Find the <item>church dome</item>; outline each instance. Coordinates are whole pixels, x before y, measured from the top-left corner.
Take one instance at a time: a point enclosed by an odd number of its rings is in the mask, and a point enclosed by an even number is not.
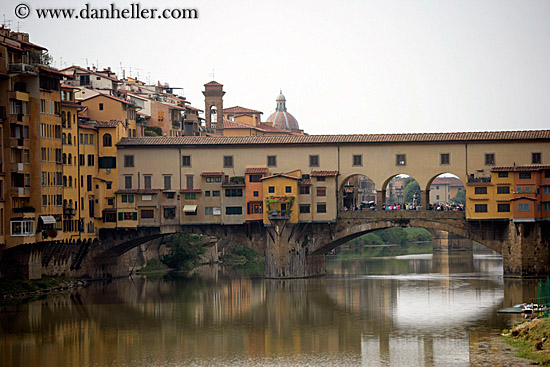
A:
[[[286,99],[281,90],[280,93],[276,100],[277,104],[276,111],[268,117],[267,122],[273,124],[271,125],[277,128],[293,131],[299,131],[300,129],[297,121],[293,115],[288,112],[286,108]]]

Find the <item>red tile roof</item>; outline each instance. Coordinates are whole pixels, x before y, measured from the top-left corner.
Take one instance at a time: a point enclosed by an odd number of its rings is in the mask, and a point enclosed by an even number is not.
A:
[[[77,103],[65,101],[62,101],[61,104],[62,107],[76,108],[80,108],[82,109],[85,107]]]
[[[510,201],[514,201],[521,200],[525,199],[533,201],[537,201],[537,199],[536,197],[528,196],[517,196],[519,197],[515,197],[510,200]]]
[[[81,128],[87,129],[91,129],[95,130],[95,127],[90,125],[82,124],[78,124],[78,127]]]
[[[23,49],[11,44],[3,42],[0,41],[0,45],[13,49],[17,50],[18,51],[24,51]]]
[[[299,181],[299,185],[303,186],[307,186],[312,185],[312,183],[310,179],[302,179]]]
[[[338,171],[311,171],[310,176],[317,177],[338,176]]]
[[[203,172],[202,171],[201,176],[206,177],[212,177],[223,176],[224,174],[224,172]]]
[[[197,111],[204,112],[203,110],[189,105],[184,106],[188,109]]]
[[[138,138],[123,138],[117,145],[124,146],[165,146],[200,145],[209,146],[232,145],[244,145],[315,144],[382,144],[386,143],[451,142],[474,142],[497,141],[517,141],[521,140],[550,141],[550,130],[530,130],[528,131],[507,131],[485,132],[439,133],[384,134],[327,135],[297,135],[275,136],[209,137],[160,137]]]
[[[503,167],[495,167],[490,170],[493,172],[518,172],[537,171],[546,170],[550,169],[550,165],[522,165],[524,166]]]
[[[203,85],[206,86],[223,86],[223,85],[215,81],[210,81],[212,82],[209,82]]]
[[[53,68],[41,66],[39,66],[39,70],[45,72],[52,74],[54,74],[60,77],[66,77],[66,75],[62,73],[58,70]]]
[[[268,172],[268,168],[266,167],[250,167],[245,169],[245,174],[257,174],[266,173]]]
[[[296,180],[300,180],[300,178],[295,176],[285,174],[281,173],[277,173],[270,176],[264,177],[260,179],[261,181],[277,177],[282,177]]]
[[[130,105],[131,107],[140,108],[140,107],[129,101],[116,97],[112,96],[108,94],[99,93],[99,94],[83,99],[83,101],[87,101],[94,98],[100,97],[104,97],[112,99],[116,101]]]
[[[114,128],[122,121],[118,120],[111,120],[109,121],[97,121],[95,127],[100,128]]]
[[[432,181],[432,185],[447,185],[455,187],[462,187],[463,185],[462,181],[460,179],[453,177],[437,177]]]
[[[224,124],[224,129],[254,129],[254,126],[249,125],[235,121],[228,120],[224,118],[223,122]]]
[[[243,182],[238,182],[240,183],[234,182],[224,182],[223,184],[222,182],[222,187],[245,187],[245,183]]]
[[[223,112],[226,113],[230,113],[249,114],[263,114],[263,112],[239,106],[236,106],[232,107],[223,109]]]
[[[65,84],[61,84],[62,89],[63,88],[72,89],[81,89],[79,88],[71,85]]]
[[[156,189],[120,189],[115,192],[115,194],[156,194],[160,192],[162,190]]]

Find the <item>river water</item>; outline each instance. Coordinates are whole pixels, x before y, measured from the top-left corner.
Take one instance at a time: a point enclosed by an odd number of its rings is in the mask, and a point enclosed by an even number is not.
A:
[[[502,257],[494,255],[469,255],[456,256],[438,255],[416,255],[389,259],[349,260],[328,259],[326,277],[283,281],[248,276],[238,271],[214,267],[203,268],[192,279],[164,278],[160,275],[100,282],[67,294],[56,295],[24,305],[0,308],[0,366],[156,367],[199,366],[474,366],[481,355],[493,352],[498,360],[499,350],[490,343],[502,329],[509,328],[518,316],[497,315],[497,309],[526,301],[536,295],[536,282],[502,279]]]

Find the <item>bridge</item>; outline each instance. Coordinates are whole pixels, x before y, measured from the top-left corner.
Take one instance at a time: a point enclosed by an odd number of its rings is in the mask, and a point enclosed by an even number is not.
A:
[[[135,248],[154,247],[165,235],[183,232],[231,239],[266,256],[266,276],[276,278],[304,277],[322,275],[325,270],[324,254],[345,242],[373,230],[392,227],[424,227],[436,234],[445,232],[479,242],[503,255],[505,276],[534,277],[546,275],[550,269],[550,160],[550,130],[526,131],[414,134],[333,135],[316,136],[182,137],[124,138],[117,144],[117,179],[119,184],[114,207],[106,207],[107,199],[98,202],[99,210],[116,211],[116,221],[102,220],[95,238],[82,241],[52,241],[47,243],[22,245],[4,251],[0,271],[32,277],[43,274],[60,273],[97,277],[127,273],[129,264],[138,257]],[[443,173],[455,174],[465,184],[467,193],[466,212],[438,211],[427,210],[431,183]],[[404,174],[413,177],[419,184],[421,205],[418,211],[382,211],[391,179]],[[374,183],[378,210],[343,211],[346,183],[357,175],[364,175]],[[514,167],[526,167],[526,171],[515,172]]]

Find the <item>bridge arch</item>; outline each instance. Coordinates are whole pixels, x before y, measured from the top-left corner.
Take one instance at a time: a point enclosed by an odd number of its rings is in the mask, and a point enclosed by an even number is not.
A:
[[[344,178],[341,183],[338,192],[338,206],[339,210],[350,210],[353,208],[360,208],[369,207],[371,204],[376,206],[377,192],[375,182],[369,177],[363,173],[353,173]]]

